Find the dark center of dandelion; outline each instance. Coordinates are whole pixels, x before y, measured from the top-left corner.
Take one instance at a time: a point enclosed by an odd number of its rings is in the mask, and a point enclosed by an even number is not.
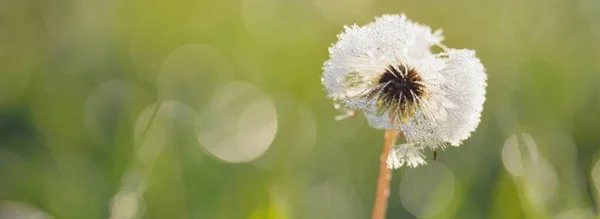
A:
[[[403,116],[408,116],[407,110],[408,111],[412,110],[409,108],[414,108],[414,104],[424,93],[424,86],[422,83],[422,79],[414,68],[407,68],[401,65],[396,67],[392,66],[389,66],[382,75],[378,82],[381,87],[379,91],[378,102],[385,112],[391,108],[395,109],[393,113],[403,114]]]

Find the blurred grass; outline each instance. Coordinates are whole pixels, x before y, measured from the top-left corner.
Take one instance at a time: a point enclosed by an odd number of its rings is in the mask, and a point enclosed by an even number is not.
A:
[[[600,2],[592,0],[461,1],[387,1],[365,0],[338,1],[228,0],[223,1],[109,0],[105,1],[77,0],[58,1],[4,0],[0,4],[0,217],[22,218],[34,211],[43,211],[55,218],[110,218],[115,212],[136,209],[140,218],[368,218],[373,198],[382,132],[369,128],[362,118],[339,122],[332,119],[336,114],[319,81],[323,61],[327,59],[327,47],[335,41],[344,24],[365,24],[380,14],[405,12],[413,20],[444,30],[448,47],[475,49],[486,67],[489,78],[487,101],[480,126],[461,148],[451,148],[440,154],[440,160],[451,172],[455,185],[452,201],[435,218],[516,218],[587,217],[598,212],[598,188],[592,178],[592,169],[599,158],[600,94]],[[134,129],[143,110],[157,101],[173,99],[201,114],[219,88],[233,80],[246,82],[255,86],[275,104],[278,126],[275,139],[264,156],[248,163],[228,163],[211,154],[198,141],[196,131],[183,123],[194,118],[167,119],[157,138],[165,144],[150,164],[140,161]],[[517,136],[522,165],[529,169],[526,152],[531,144],[520,133],[528,133],[533,137],[539,156],[545,159],[557,185],[546,199],[537,200],[538,194],[529,190],[528,183],[540,181],[529,175],[514,176],[503,165],[503,149],[510,135]],[[401,200],[399,193],[403,176],[411,169],[394,171],[388,218],[413,218],[415,213],[405,209],[408,200]],[[115,210],[113,197],[122,190],[131,172],[143,172],[140,182],[134,182],[136,200]],[[204,45],[207,50],[185,50],[177,56],[174,52],[188,44]],[[7,203],[23,203],[36,210],[20,210]],[[585,213],[568,216],[575,208]],[[8,216],[10,211],[20,212],[17,217]],[[534,183],[533,187],[547,188]]]

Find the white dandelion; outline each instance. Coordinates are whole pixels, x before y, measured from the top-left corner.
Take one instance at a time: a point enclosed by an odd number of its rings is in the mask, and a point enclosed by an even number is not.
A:
[[[388,168],[397,168],[404,165],[415,167],[426,163],[422,151],[427,148],[434,150],[444,148],[448,145],[459,146],[463,140],[467,139],[479,123],[485,97],[486,78],[485,69],[473,50],[463,49],[450,49],[440,43],[444,39],[440,30],[433,32],[430,27],[413,22],[402,15],[385,15],[362,27],[355,25],[345,27],[345,31],[338,35],[339,41],[329,48],[330,59],[325,62],[322,80],[330,98],[351,110],[362,111],[372,127],[380,129],[397,129],[406,135],[407,143],[394,147],[388,159]],[[444,51],[433,55],[431,46],[437,46]]]

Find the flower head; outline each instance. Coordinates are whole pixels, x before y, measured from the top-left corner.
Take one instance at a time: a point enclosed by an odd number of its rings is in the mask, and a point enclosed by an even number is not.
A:
[[[330,59],[325,62],[322,80],[330,98],[344,105],[345,108],[362,111],[371,126],[380,129],[398,129],[405,134],[408,144],[395,147],[393,154],[399,162],[388,161],[391,167],[397,168],[405,163],[413,167],[426,163],[420,151],[426,148],[434,149],[448,145],[459,146],[478,125],[485,100],[486,74],[483,66],[472,50],[462,49],[451,49],[441,44],[443,37],[440,30],[433,32],[429,27],[414,22],[401,15],[385,15],[362,27],[356,25],[345,27],[345,31],[338,35],[339,41],[329,48]],[[432,54],[431,46],[439,46],[443,51],[437,54]]]

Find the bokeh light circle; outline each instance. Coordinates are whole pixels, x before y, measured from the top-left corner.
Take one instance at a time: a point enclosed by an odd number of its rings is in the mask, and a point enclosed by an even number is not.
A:
[[[256,87],[248,83],[242,82],[233,82],[222,87],[215,95],[201,114],[196,124],[197,137],[201,145],[211,154],[224,161],[234,163],[251,161],[258,158],[267,151],[275,137],[277,131],[278,125],[276,110],[271,98],[264,94]]]
[[[504,166],[508,172],[514,176],[520,176],[524,174],[524,170],[522,158],[519,148],[518,140],[516,135],[512,135],[506,140],[503,148],[502,149],[502,159]]]
[[[455,178],[453,173],[444,165],[438,162],[429,162],[427,165],[406,171],[402,177],[400,185],[400,197],[403,205],[407,211],[416,216],[422,218],[428,218],[433,217],[443,212],[453,200],[455,191]]]

